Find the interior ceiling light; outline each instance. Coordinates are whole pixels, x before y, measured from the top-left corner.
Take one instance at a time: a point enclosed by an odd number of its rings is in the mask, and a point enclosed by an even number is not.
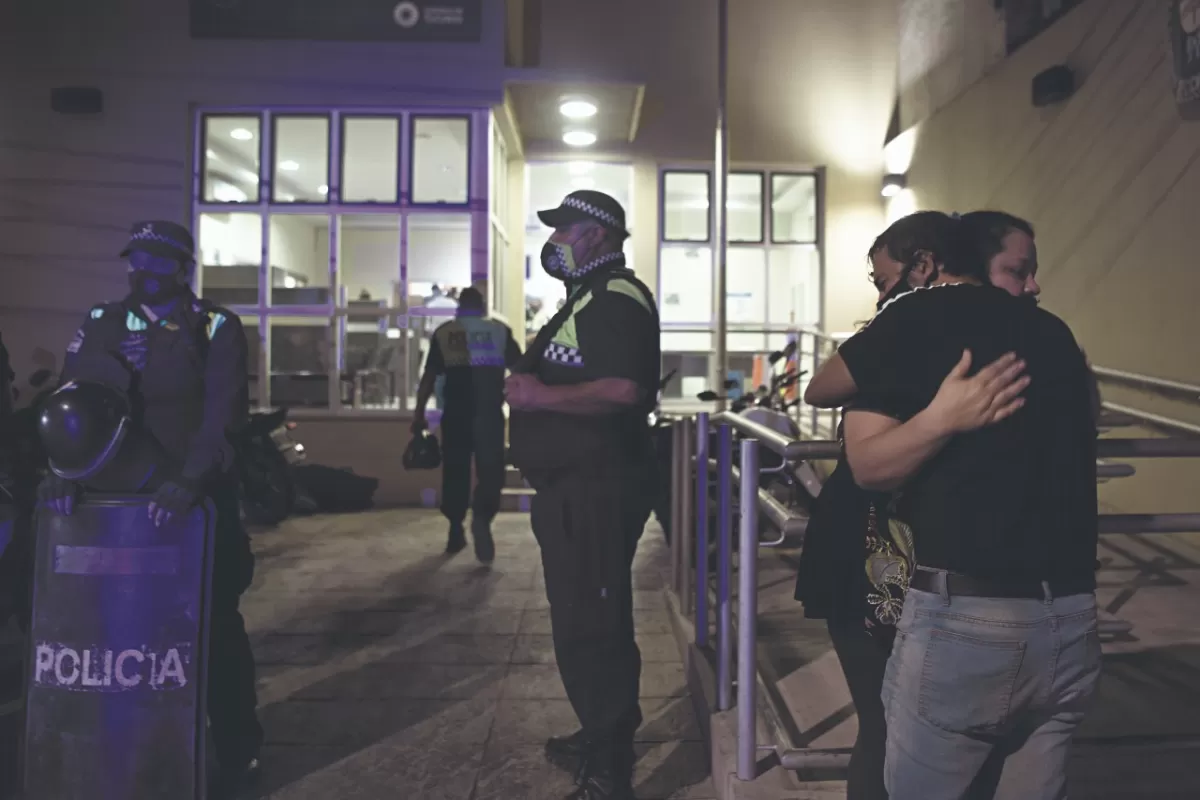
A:
[[[231,138],[241,141],[248,141],[253,139],[254,135],[250,130],[243,128],[236,128],[230,132]]]
[[[559,109],[561,114],[570,119],[585,119],[590,118],[596,115],[598,108],[596,104],[588,99],[580,98],[566,98],[561,103]]]
[[[569,174],[573,176],[579,176],[588,174],[594,169],[595,163],[586,161],[573,161],[568,163]]]
[[[884,176],[881,190],[881,194],[885,197],[893,197],[899,194],[902,190],[906,188],[906,176],[902,174],[889,174]]]
[[[575,147],[584,147],[589,146],[595,143],[597,139],[596,135],[590,131],[578,130],[572,130],[564,133],[563,140],[567,145]]]
[[[286,160],[279,163],[280,170],[291,171],[296,171],[300,169],[300,164],[293,160]]]

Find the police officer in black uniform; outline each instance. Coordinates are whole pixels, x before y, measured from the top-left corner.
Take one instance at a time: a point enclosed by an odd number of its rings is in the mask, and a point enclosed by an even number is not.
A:
[[[128,259],[129,295],[121,301],[94,306],[68,347],[61,382],[93,379],[116,360],[130,376],[129,393],[142,426],[154,436],[174,466],[174,473],[156,490],[147,511],[159,526],[184,513],[207,497],[213,499],[216,511],[208,680],[208,714],[220,772],[215,778],[217,794],[229,794],[256,776],[263,732],[256,715],[255,664],[238,602],[253,577],[253,557],[240,518],[230,434],[244,424],[248,413],[246,341],[242,325],[236,314],[197,298],[188,286],[194,266],[194,243],[189,230],[170,221],[137,222],[121,256]],[[69,515],[80,488],[76,484],[52,474],[39,489],[41,502]]]
[[[573,800],[632,800],[633,740],[642,718],[638,703],[641,659],[634,637],[631,564],[653,501],[653,457],[648,415],[655,405],[660,369],[660,327],[653,295],[626,267],[622,247],[627,235],[624,210],[614,198],[596,191],[579,191],[567,196],[559,208],[538,213],[541,220],[555,230],[541,253],[543,269],[566,284],[568,300],[540,332],[507,381],[512,459],[535,489],[531,523],[541,549],[557,663],[566,691],[583,728],[573,735],[548,740],[545,753],[551,762],[576,774],[579,785]]]

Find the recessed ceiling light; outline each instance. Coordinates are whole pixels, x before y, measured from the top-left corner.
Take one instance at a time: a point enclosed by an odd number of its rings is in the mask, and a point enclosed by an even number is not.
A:
[[[231,138],[241,141],[248,141],[253,139],[254,135],[250,130],[243,128],[236,128],[230,132]]]
[[[320,185],[318,188],[318,193],[323,196],[326,196],[328,193],[328,185]]]
[[[571,183],[574,188],[579,189],[593,189],[595,186],[595,180],[589,176],[577,176],[572,179]]]
[[[279,163],[280,169],[287,171],[297,171],[300,167],[299,163],[293,160],[286,160]]]
[[[563,140],[567,145],[575,147],[582,147],[589,146],[595,143],[597,139],[596,135],[590,131],[576,130],[568,131],[563,135]]]
[[[581,98],[570,98],[564,100],[560,105],[560,113],[564,116],[570,119],[585,119],[590,118],[596,115],[598,108],[596,104],[589,100]]]
[[[573,161],[568,163],[568,169],[570,174],[574,176],[585,175],[589,173],[593,170],[595,165],[593,162],[585,161]]]

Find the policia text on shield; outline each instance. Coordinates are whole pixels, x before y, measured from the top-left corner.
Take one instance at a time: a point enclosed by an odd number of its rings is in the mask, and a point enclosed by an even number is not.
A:
[[[542,267],[566,284],[567,301],[537,336],[505,385],[510,414],[511,459],[536,491],[532,507],[532,526],[541,550],[557,662],[567,694],[583,729],[570,736],[548,740],[545,753],[552,762],[575,773],[579,783],[572,800],[632,799],[633,739],[642,719],[638,703],[641,659],[634,637],[631,569],[636,547],[652,506],[653,469],[648,415],[655,404],[660,369],[659,322],[652,293],[626,268],[622,248],[627,235],[624,210],[612,197],[592,190],[569,194],[559,208],[539,213],[540,220],[556,230],[542,252]]]
[[[237,603],[253,577],[253,556],[241,522],[233,472],[235,453],[229,434],[244,424],[248,413],[246,340],[238,316],[195,297],[187,283],[194,268],[194,242],[188,229],[169,221],[137,222],[122,256],[128,259],[129,295],[123,300],[93,307],[68,347],[61,387],[47,403],[39,424],[52,472],[38,491],[42,507],[73,519],[81,490],[139,492],[152,495],[144,513],[165,535],[208,498],[215,508],[207,703],[214,748],[221,768],[214,793],[218,796],[256,776],[263,733],[256,715],[254,660]]]

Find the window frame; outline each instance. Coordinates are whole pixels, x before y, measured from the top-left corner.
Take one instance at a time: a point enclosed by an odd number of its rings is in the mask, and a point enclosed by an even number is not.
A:
[[[742,176],[754,175],[758,177],[760,182],[759,189],[759,235],[757,239],[740,239],[736,240],[729,238],[726,244],[733,245],[767,245],[767,211],[768,205],[767,188],[770,171],[763,169],[749,169],[729,170],[729,178],[735,175]],[[725,214],[728,221],[728,197],[727,195]]]
[[[199,112],[197,147],[195,158],[197,169],[197,186],[194,190],[195,202],[213,206],[238,207],[259,205],[264,202],[263,160],[266,154],[265,131],[268,126],[267,115],[263,111],[249,112],[223,111]],[[209,141],[208,120],[221,118],[230,119],[256,119],[258,145],[257,194],[242,201],[230,201],[208,200],[208,158],[207,154]]]
[[[660,170],[659,183],[659,244],[684,244],[712,246],[714,237],[713,213],[714,197],[714,177],[710,168],[665,167]],[[669,238],[667,230],[667,182],[670,175],[701,175],[705,177],[707,185],[708,212],[705,219],[706,235],[704,239],[689,239]]]
[[[327,198],[331,198],[336,187],[336,204],[342,206],[355,206],[365,208],[390,208],[402,206],[403,196],[403,157],[405,133],[405,112],[386,113],[353,111],[349,113],[338,113],[339,137],[338,182],[335,188],[332,184],[332,178]],[[344,177],[346,173],[347,145],[346,131],[348,121],[363,120],[394,120],[396,124],[395,156],[396,154],[395,199],[391,201],[344,200]]]
[[[769,172],[770,185],[767,200],[768,217],[770,228],[769,242],[763,243],[773,245],[815,245],[823,251],[823,188],[820,170],[773,170]],[[779,239],[776,232],[775,181],[776,177],[807,177],[812,179],[814,202],[814,230],[812,239]]]
[[[434,209],[471,210],[475,161],[474,156],[474,115],[469,113],[435,113],[427,111],[409,111],[408,116],[406,155],[408,168],[402,198],[406,207],[420,209]],[[466,140],[467,144],[465,178],[465,200],[461,203],[417,201],[414,196],[415,166],[416,126],[420,120],[462,120],[466,122],[467,130]]]
[[[335,185],[334,160],[333,155],[335,148],[340,149],[340,145],[334,133],[333,111],[323,113],[305,112],[269,113],[270,125],[269,160],[260,173],[260,185],[263,181],[262,172],[266,172],[270,190],[264,202],[269,205],[293,207],[329,207],[332,203],[332,196],[336,190],[340,191],[340,187]],[[299,200],[289,201],[279,200],[276,195],[277,183],[278,128],[280,121],[294,119],[324,119],[326,126],[327,141],[326,150],[326,164],[327,190],[322,201]]]

